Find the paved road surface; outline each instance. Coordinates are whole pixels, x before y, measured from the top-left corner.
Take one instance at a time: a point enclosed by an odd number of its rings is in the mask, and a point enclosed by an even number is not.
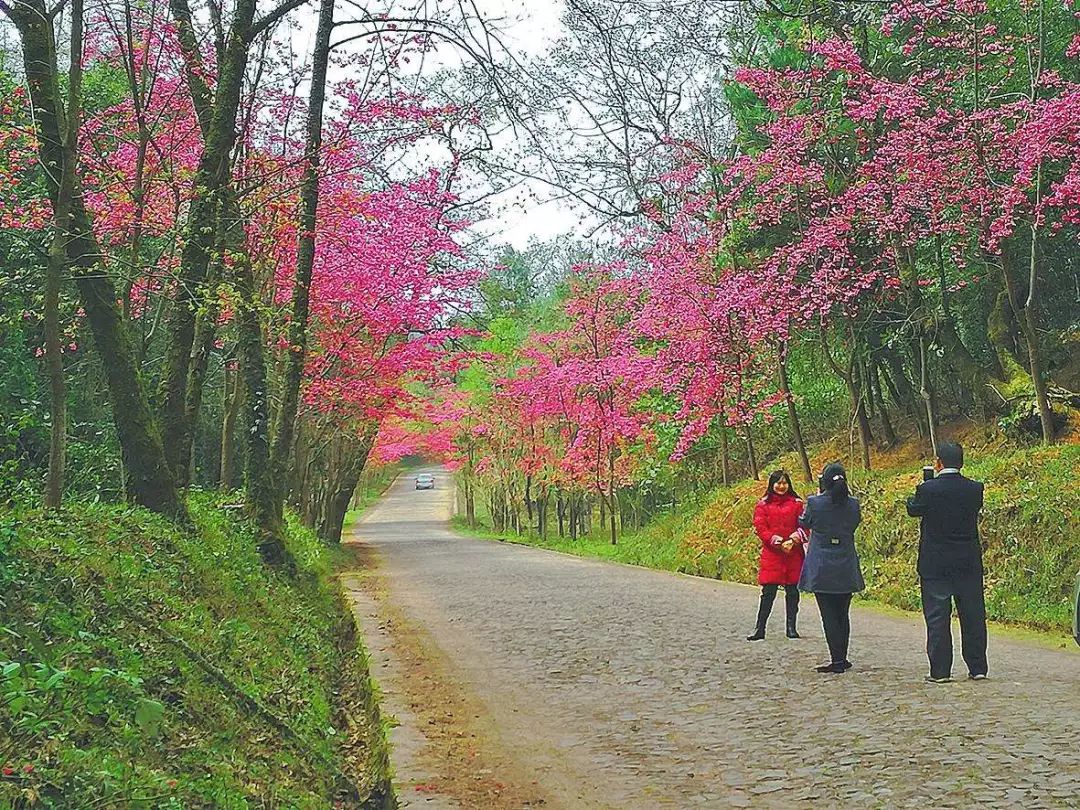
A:
[[[841,676],[814,673],[825,652],[815,604],[804,599],[800,640],[787,640],[782,633],[782,598],[765,642],[745,642],[756,604],[756,589],[565,556],[532,548],[461,538],[444,523],[453,500],[449,476],[438,470],[439,489],[414,492],[411,476],[401,477],[353,535],[377,558],[378,570],[364,583],[353,583],[388,711],[402,724],[394,733],[394,759],[405,807],[675,808],[801,805],[881,807],[949,806],[1080,807],[1080,654],[991,637],[989,681],[926,685],[921,621],[857,609],[853,614],[852,671]],[[957,650],[957,675],[965,673]]]

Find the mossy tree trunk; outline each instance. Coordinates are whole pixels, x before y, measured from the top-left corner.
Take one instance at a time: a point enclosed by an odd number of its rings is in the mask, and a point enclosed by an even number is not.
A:
[[[47,509],[60,509],[62,502],[65,479],[67,415],[59,300],[64,274],[67,268],[67,234],[70,228],[70,204],[73,190],[70,184],[76,174],[64,172],[59,179],[59,187],[54,207],[53,230],[48,256],[44,301],[45,348],[50,388],[50,450],[44,504]],[[71,27],[67,109],[68,117],[66,131],[62,132],[65,155],[69,159],[77,153],[82,68],[84,7],[82,0],[73,0],[71,7]]]
[[[216,323],[219,311],[212,303],[208,303],[206,309],[199,314],[196,324],[195,338],[192,351],[191,366],[185,398],[185,414],[189,427],[184,436],[185,446],[176,458],[179,465],[177,479],[180,484],[185,486],[191,483],[194,473],[194,448],[198,431],[198,419],[201,409],[205,377],[217,332]]]
[[[66,391],[60,325],[59,299],[64,271],[67,267],[66,246],[65,247],[68,216],[66,203],[60,201],[54,212],[54,227],[49,251],[44,301],[44,316],[45,350],[47,363],[50,393],[50,441],[49,462],[45,493],[44,504],[47,509],[59,509],[62,502],[65,480],[67,416],[66,411]],[[69,195],[62,189],[59,199],[63,201]]]
[[[60,93],[55,34],[52,17],[42,0],[24,0],[16,6],[2,6],[20,33],[27,82],[34,111],[39,149],[47,190],[55,212],[66,208],[65,254],[104,369],[124,467],[126,492],[133,501],[153,510],[179,519],[187,514],[165,458],[165,453],[140,380],[135,351],[121,313],[117,293],[102,264],[103,253],[94,236],[77,173],[75,144],[66,136],[67,116]]]
[[[191,13],[186,0],[172,0],[170,6],[179,32],[181,49],[187,69],[188,83],[204,139],[203,148],[193,184],[178,275],[166,321],[167,338],[159,396],[159,421],[170,467],[184,486],[192,438],[192,418],[188,411],[189,389],[201,389],[201,380],[189,378],[205,373],[205,367],[193,366],[192,359],[197,317],[205,290],[205,281],[215,253],[219,210],[225,205],[231,178],[231,164],[241,96],[252,41],[260,29],[255,24],[256,0],[237,0],[223,50],[217,54],[217,79],[212,96],[203,78],[203,70],[191,23]]]
[[[235,456],[235,444],[236,424],[241,398],[239,370],[229,368],[227,362],[224,374],[225,380],[223,392],[224,398],[221,437],[221,451],[220,482],[222,487],[229,490],[237,488],[239,484],[236,473]]]
[[[280,400],[275,427],[271,462],[277,479],[282,485],[277,493],[275,505],[280,514],[286,495],[284,485],[293,444],[300,391],[306,358],[308,325],[310,317],[310,292],[315,257],[317,218],[319,198],[319,175],[323,117],[331,35],[334,27],[334,0],[321,0],[313,56],[311,85],[307,115],[304,172],[300,190],[301,209],[296,270],[292,294],[292,303],[287,335],[288,341]]]
[[[313,529],[320,538],[330,544],[340,543],[344,520],[364,468],[377,431],[375,423],[341,425],[333,418],[302,408],[297,419],[294,472],[290,479],[292,483],[290,501],[295,505],[304,524]]]
[[[275,489],[270,471],[269,409],[267,391],[268,384],[262,332],[260,326],[250,259],[242,252],[237,257],[234,265],[239,294],[236,309],[240,365],[244,386],[244,400],[247,406],[248,425],[246,449],[245,493],[247,510],[258,531],[258,549],[265,563],[274,567],[287,564],[288,556],[282,537],[282,526],[274,505]]]

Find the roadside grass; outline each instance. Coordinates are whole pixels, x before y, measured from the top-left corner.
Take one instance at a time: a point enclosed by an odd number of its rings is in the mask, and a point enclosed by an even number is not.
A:
[[[378,466],[365,471],[362,475],[352,501],[344,519],[343,528],[343,536],[387,490],[402,470],[402,464],[388,464]]]
[[[223,509],[225,495],[198,492],[189,499],[195,529],[187,532],[144,510],[113,505],[77,504],[57,515],[34,511],[0,514],[0,807],[311,808],[388,806],[385,743],[363,651],[338,586],[330,579],[333,557],[316,537],[290,517],[287,542],[301,569],[294,580],[268,572],[259,559],[251,532],[232,510]]]
[[[967,435],[964,443],[973,448],[965,473],[987,483],[985,504],[980,524],[985,549],[987,613],[990,620],[1058,635],[1067,632],[1071,621],[1070,592],[1080,565],[1080,486],[1076,485],[1080,461],[1080,444],[1017,448],[999,442],[979,444]],[[543,542],[533,532],[496,534],[489,529],[470,530],[462,516],[453,518],[456,530],[476,536],[511,540],[569,553],[755,585],[760,544],[752,530],[752,510],[764,491],[764,481],[747,480],[714,490],[699,503],[681,504],[675,512],[659,516],[642,529],[620,533],[615,547],[596,523],[592,533],[575,541],[552,534]],[[869,473],[849,465],[853,492],[862,500],[864,521],[856,536],[868,588],[859,598],[906,611],[921,610],[915,565],[918,543],[918,522],[906,516],[905,501],[920,478],[921,456],[912,444],[875,455],[875,469]],[[847,456],[847,449],[836,443],[815,448],[812,459],[815,470],[830,460]],[[799,469],[794,455],[781,458],[768,468]],[[491,525],[481,500],[477,498],[478,520]],[[798,479],[795,484],[802,496],[817,489]]]
[[[484,525],[474,529],[469,527],[464,515],[455,515],[451,522],[456,531],[485,539],[516,542],[580,556],[642,566],[661,570],[683,571],[685,562],[680,536],[689,515],[677,512],[660,516],[646,527],[635,531],[618,534],[616,546],[611,544],[609,534],[594,525],[593,531],[572,540],[569,536],[559,537],[556,530],[551,532],[546,540],[541,539],[534,530],[519,535],[513,532],[496,532]],[[489,518],[485,509],[477,503],[477,519],[482,523]]]

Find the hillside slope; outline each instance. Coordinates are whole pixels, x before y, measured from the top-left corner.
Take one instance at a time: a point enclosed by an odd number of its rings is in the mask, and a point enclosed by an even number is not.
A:
[[[104,505],[76,506],[55,517],[34,513],[0,515],[0,807],[297,807],[382,807],[388,799],[385,747],[365,662],[337,588],[330,579],[328,552],[309,532],[291,525],[288,539],[302,569],[295,582],[269,573],[260,562],[252,535],[209,495],[192,497],[194,532],[183,532],[145,511]]]
[[[973,449],[963,472],[986,483],[985,505],[980,523],[985,552],[987,609],[989,618],[1049,630],[1064,630],[1070,622],[1069,592],[1080,564],[1080,488],[1075,477],[1080,466],[1080,446],[1074,444],[1025,449],[996,446],[991,453]],[[920,609],[915,563],[918,544],[918,521],[906,516],[905,501],[919,480],[922,458],[908,446],[894,453],[877,456],[877,469],[870,472],[848,468],[854,494],[862,501],[864,521],[856,537],[867,583],[865,596],[903,609]],[[764,491],[764,482],[748,481],[718,491],[700,510],[686,519],[679,553],[684,570],[747,583],[756,582],[758,543],[750,528],[753,507]],[[816,470],[828,460],[845,455],[827,447],[815,453]],[[795,458],[784,459],[777,465],[796,470]],[[803,495],[814,488],[801,482]]]

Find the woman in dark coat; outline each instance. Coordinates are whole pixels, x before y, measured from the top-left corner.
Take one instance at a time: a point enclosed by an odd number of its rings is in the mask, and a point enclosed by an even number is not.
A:
[[[798,519],[803,510],[803,503],[794,489],[787,471],[777,470],[769,476],[766,494],[756,505],[753,518],[754,528],[761,542],[758,582],[762,587],[755,632],[746,638],[750,641],[762,640],[765,636],[767,622],[779,587],[785,587],[786,617],[786,634],[788,638],[799,638],[796,626],[799,601],[798,583],[803,562],[803,533],[799,530]]]
[[[825,673],[842,673],[853,666],[847,657],[850,632],[850,605],[853,594],[865,588],[854,540],[855,530],[862,518],[858,500],[850,496],[844,468],[837,462],[826,466],[819,480],[821,494],[809,497],[798,524],[811,533],[799,582],[800,590],[814,593],[821,613],[823,627],[830,654],[830,662],[817,667],[817,671]]]

